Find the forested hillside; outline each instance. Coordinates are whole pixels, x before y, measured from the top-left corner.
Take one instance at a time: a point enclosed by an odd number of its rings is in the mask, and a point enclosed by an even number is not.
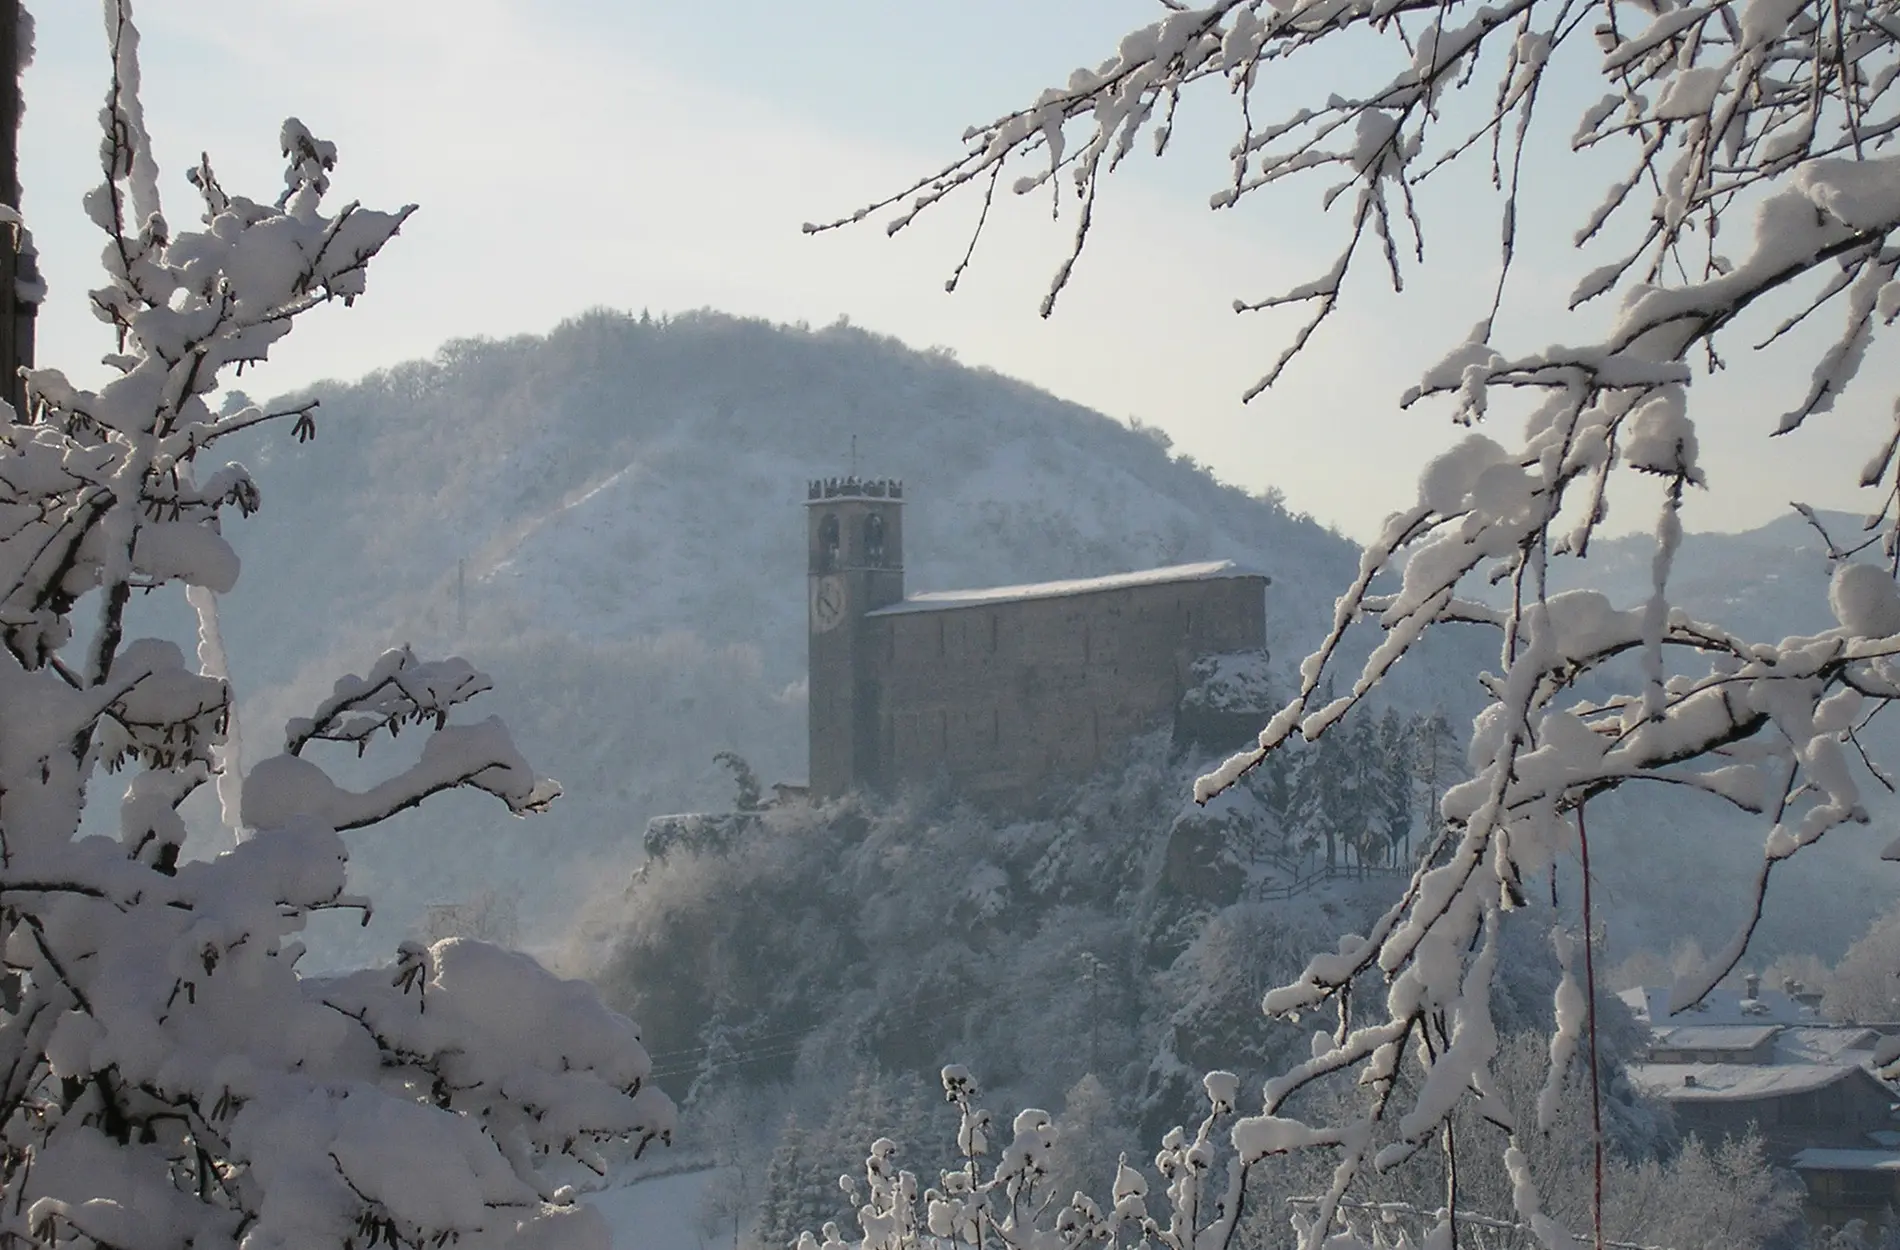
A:
[[[1251,1084],[1304,1051],[1308,1031],[1262,1020],[1259,999],[1341,931],[1361,931],[1398,891],[1404,875],[1365,867],[1347,845],[1425,825],[1420,804],[1432,770],[1395,720],[1388,743],[1376,732],[1278,761],[1205,811],[1183,798],[1195,772],[1212,761],[1161,730],[1134,741],[1101,780],[1071,788],[1046,815],[1001,820],[940,793],[913,793],[894,803],[849,801],[818,810],[799,805],[689,826],[654,851],[633,882],[598,981],[611,1003],[643,1021],[661,1081],[688,1099],[688,1120],[743,1120],[747,1131],[727,1147],[748,1177],[763,1246],[824,1218],[845,1220],[834,1179],[876,1135],[903,1135],[912,1154],[949,1146],[944,1124],[925,1115],[941,1065],[969,1063],[1001,1116],[1034,1105],[1090,1122],[1076,1167],[1110,1164],[1119,1148],[1136,1153],[1194,1108],[1203,1072],[1227,1067]],[[1535,945],[1514,952],[1511,1001],[1501,1004],[1505,1028],[1541,1024],[1555,980],[1555,960]],[[1307,816],[1329,800],[1340,818],[1320,843]],[[689,1130],[687,1148],[720,1148]],[[772,1169],[759,1161],[775,1142]]]
[[[863,1172],[866,1146],[882,1136],[900,1142],[900,1165],[930,1178],[955,1165],[956,1121],[936,1088],[944,1064],[967,1064],[999,1129],[1022,1107],[1046,1108],[1059,1125],[1047,1193],[1105,1192],[1119,1155],[1144,1163],[1172,1125],[1199,1119],[1203,1073],[1222,1068],[1246,1089],[1305,1058],[1327,1012],[1306,1026],[1262,1017],[1262,994],[1299,977],[1309,955],[1367,927],[1403,887],[1414,841],[1431,830],[1425,799],[1451,777],[1438,756],[1444,725],[1390,715],[1275,759],[1205,810],[1181,799],[1193,775],[1213,760],[1163,730],[1136,740],[1102,779],[1068,790],[1046,815],[999,820],[942,794],[912,793],[897,801],[772,808],[668,825],[632,884],[598,979],[610,1002],[645,1022],[659,1079],[685,1099],[683,1152],[724,1168],[708,1226],[741,1229],[740,1246],[771,1250],[830,1220],[848,1228],[855,1212],[837,1178]],[[1640,1100],[1620,1072],[1643,1036],[1619,1000],[1606,996],[1600,1013],[1610,1226],[1620,1238],[1662,1230],[1674,1245],[1694,1245],[1696,1203],[1735,1214],[1734,1250],[1766,1245],[1792,1222],[1792,1198],[1763,1163],[1760,1142],[1682,1143],[1665,1108]],[[1490,1018],[1508,1041],[1504,1097],[1526,1118],[1540,1100],[1557,966],[1549,901],[1527,899],[1528,923],[1508,929]],[[1589,1089],[1577,1079],[1562,1083],[1556,1132],[1529,1135],[1531,1168],[1566,1218],[1577,1220],[1591,1178]],[[1322,1157],[1275,1160],[1250,1183],[1248,1246],[1280,1244],[1290,1197],[1324,1191],[1331,1169]],[[1431,1208],[1444,1187],[1441,1160],[1429,1154],[1378,1178],[1376,1200]],[[1477,1148],[1461,1167],[1461,1204],[1484,1213],[1510,1210],[1511,1181],[1492,1154]],[[1459,1120],[1460,1148],[1502,1139],[1475,1111]],[[1303,1101],[1350,1096],[1344,1078]],[[1683,1215],[1656,1214],[1661,1194]]]
[[[525,749],[568,787],[551,814],[526,823],[499,821],[475,808],[415,820],[400,836],[357,848],[356,869],[376,881],[386,909],[367,930],[326,933],[324,942],[389,946],[428,903],[517,888],[530,932],[572,909],[603,876],[623,881],[650,815],[725,803],[730,793],[713,754],[736,749],[770,782],[804,775],[804,494],[806,479],[859,467],[907,480],[907,584],[923,590],[1099,574],[1202,558],[1235,558],[1270,572],[1269,623],[1276,663],[1289,663],[1320,631],[1355,557],[1349,542],[1267,500],[1221,485],[1203,468],[1172,455],[1158,430],[1133,428],[1016,382],[844,326],[808,331],[704,313],[666,321],[595,312],[538,339],[450,344],[436,357],[345,385],[319,386],[318,439],[245,449],[282,524],[256,537],[237,535],[248,575],[224,613],[236,654],[270,656],[271,671],[238,674],[246,689],[267,691],[244,710],[246,734],[269,735],[315,693],[312,679],[402,641],[463,650],[496,678],[504,708]],[[357,625],[345,646],[320,641],[311,603]],[[1443,697],[1420,671],[1411,700],[1422,707]]]
[[[425,906],[496,893],[517,906],[529,941],[549,941],[587,898],[616,893],[637,861],[640,832],[653,814],[726,805],[731,789],[714,753],[737,750],[768,783],[804,774],[804,482],[851,468],[907,480],[906,576],[913,591],[1100,574],[1177,561],[1231,557],[1269,573],[1269,648],[1282,675],[1319,636],[1357,559],[1352,543],[1266,499],[1223,485],[1205,468],[1171,454],[1164,435],[1065,402],[1030,386],[843,325],[808,330],[703,313],[668,319],[595,311],[536,338],[450,343],[436,357],[291,399],[319,398],[314,442],[259,438],[241,448],[279,524],[234,531],[246,575],[223,609],[241,690],[254,692],[240,719],[254,760],[335,670],[363,667],[394,643],[465,652],[497,680],[497,700],[528,754],[568,788],[550,814],[523,823],[451,801],[355,845],[353,872],[384,904],[368,929],[339,925],[315,935],[318,958],[385,951],[419,922]],[[1619,799],[1602,805],[1603,840],[1640,837],[1659,814],[1698,833],[1665,863],[1602,858],[1607,898],[1655,909],[1631,937],[1669,942],[1685,927],[1718,942],[1727,892],[1748,876],[1759,850],[1714,805],[1672,807],[1644,794],[1617,820]],[[1407,714],[1441,710],[1462,727],[1493,641],[1474,630],[1441,639],[1400,667],[1387,698]],[[1891,883],[1808,860],[1798,868],[1834,892],[1838,925],[1771,909],[1764,943],[1810,942],[1831,956],[1860,931]],[[1757,539],[1689,537],[1678,574],[1731,588],[1753,585],[1761,556],[1745,542],[1802,543],[1801,529]],[[1811,586],[1749,600],[1763,612],[1813,612]],[[1675,890],[1690,900],[1656,907],[1656,892]],[[340,642],[321,622],[354,622]]]

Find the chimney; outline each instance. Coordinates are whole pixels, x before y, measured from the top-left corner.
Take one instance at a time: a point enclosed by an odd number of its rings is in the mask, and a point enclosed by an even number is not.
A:
[[[1760,974],[1751,974],[1744,976],[1744,998],[1752,1000],[1758,999],[1760,995],[1761,981]]]
[[[1692,1073],[1686,1073],[1683,1077],[1683,1086],[1689,1088],[1695,1088],[1698,1084],[1696,1076]]]

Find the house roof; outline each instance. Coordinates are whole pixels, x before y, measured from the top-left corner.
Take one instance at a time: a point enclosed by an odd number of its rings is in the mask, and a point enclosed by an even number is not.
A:
[[[1856,1063],[1866,1066],[1872,1063],[1880,1035],[1874,1030],[1856,1026],[1807,1026],[1784,1028],[1776,1038],[1775,1050],[1780,1061]]]
[[[1796,1063],[1788,1064],[1662,1063],[1633,1065],[1627,1070],[1632,1082],[1648,1094],[1671,1103],[1731,1101],[1742,1102],[1774,1098],[1820,1089],[1857,1075],[1875,1080],[1865,1069],[1856,1064],[1826,1063]]]
[[[1687,1024],[1659,1029],[1651,1042],[1653,1048],[1677,1050],[1750,1051],[1766,1043],[1780,1031],[1780,1026],[1772,1024],[1724,1025]]]
[[[1815,1012],[1781,990],[1762,989],[1755,998],[1747,998],[1735,990],[1721,987],[1712,990],[1700,1003],[1672,1014],[1669,1009],[1672,990],[1668,987],[1641,987],[1622,991],[1618,996],[1632,1011],[1635,1016],[1655,1029],[1686,1025],[1789,1024],[1815,1023]]]
[[[1808,1148],[1795,1153],[1791,1165],[1798,1170],[1900,1172],[1900,1150],[1859,1148]]]
[[[993,605],[1026,600],[1067,597],[1142,586],[1241,578],[1269,579],[1257,571],[1245,569],[1231,561],[1221,560],[1156,568],[1101,577],[960,590],[925,592],[912,595],[897,603],[865,614],[875,617]]]

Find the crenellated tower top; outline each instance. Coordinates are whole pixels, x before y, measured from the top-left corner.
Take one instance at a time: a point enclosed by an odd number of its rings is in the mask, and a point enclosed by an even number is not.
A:
[[[853,476],[809,480],[807,504],[846,499],[875,499],[901,502],[903,498],[903,483],[897,479],[863,479]]]

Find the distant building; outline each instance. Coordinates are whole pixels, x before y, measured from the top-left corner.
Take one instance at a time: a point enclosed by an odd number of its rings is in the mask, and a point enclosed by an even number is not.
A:
[[[1633,989],[1619,995],[1651,1032],[1644,1060],[1628,1068],[1635,1087],[1670,1107],[1680,1129],[1712,1143],[1758,1130],[1774,1163],[1793,1168],[1807,1189],[1806,1214],[1812,1223],[1837,1227],[1849,1219],[1879,1221],[1891,1206],[1900,1207],[1900,1129],[1894,1088],[1878,1075],[1879,1062],[1891,1048],[1875,1028],[1820,1022],[1811,999],[1796,987],[1766,991],[1750,976],[1741,992],[1718,988],[1696,1007],[1669,1015],[1666,989]]]
[[[1761,1065],[1774,1062],[1775,1039],[1782,1029],[1776,1025],[1687,1025],[1666,1028],[1653,1032],[1645,1062],[1658,1065],[1725,1064]]]
[[[812,482],[808,492],[810,792],[820,800],[858,789],[887,790],[944,776],[970,797],[1005,804],[1031,802],[1050,781],[1084,777],[1132,735],[1171,718],[1188,688],[1194,662],[1210,655],[1258,651],[1265,644],[1265,577],[1222,562],[1185,565],[1101,578],[905,596],[900,482],[852,478]]]
[[[1794,1157],[1791,1164],[1807,1190],[1807,1214],[1814,1224],[1837,1228],[1854,1219],[1877,1225],[1900,1209],[1900,1150],[1889,1147],[1831,1148],[1818,1147],[1801,1150]]]
[[[1711,1143],[1759,1129],[1773,1159],[1786,1165],[1803,1149],[1822,1146],[1847,1148],[1872,1145],[1871,1133],[1893,1128],[1894,1092],[1862,1063],[1846,1062],[1646,1063],[1632,1066],[1628,1073],[1639,1090],[1670,1105],[1680,1128]]]

